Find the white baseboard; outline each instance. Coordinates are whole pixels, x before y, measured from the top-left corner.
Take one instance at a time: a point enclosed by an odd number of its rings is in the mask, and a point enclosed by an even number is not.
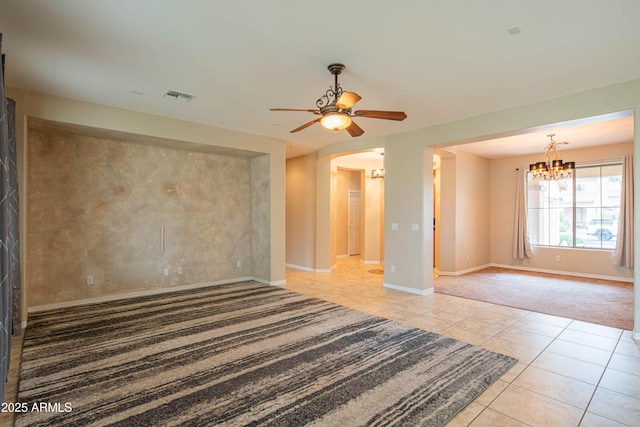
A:
[[[279,286],[287,284],[285,279],[276,281],[271,281],[257,278],[253,278],[250,280],[253,280],[265,285],[275,286]]]
[[[518,266],[499,264],[493,263],[489,266],[494,267],[534,272],[546,273],[551,274],[557,274],[578,277],[597,279],[616,281],[633,283],[634,282],[633,278],[622,277],[590,274],[586,273],[561,271],[557,270],[535,268]]]
[[[425,289],[423,290],[405,286],[398,285],[387,283],[383,283],[383,287],[386,288],[396,290],[413,294],[422,295],[422,296],[432,294],[434,293],[434,288]]]
[[[253,280],[265,284],[279,284],[280,281],[276,282],[270,282],[247,276],[211,282],[176,286],[164,288],[152,289],[121,294],[70,301],[31,307],[27,309],[27,313],[33,313],[90,304],[116,301],[125,299],[163,294],[177,291],[195,289],[238,282]]]
[[[343,254],[341,255],[336,255],[336,258],[339,259],[343,259],[351,257],[361,255],[359,254],[355,254],[351,255],[347,254]],[[365,264],[380,264],[383,263],[379,260],[363,260],[361,261]],[[333,268],[336,266],[332,267]]]
[[[634,282],[633,278],[621,277],[615,276],[597,275],[585,273],[561,271],[557,270],[535,268],[529,267],[517,266],[505,264],[490,263],[481,266],[473,267],[468,269],[452,272],[439,270],[438,274],[444,276],[457,276],[462,275],[487,268],[493,267],[533,272],[564,275],[576,277],[588,278],[605,280],[618,281],[632,283]]]
[[[330,269],[316,269],[304,266],[301,266],[287,263],[285,267],[297,270],[309,272],[324,273],[330,273],[332,269],[336,267],[337,266],[332,266],[332,268]]]
[[[440,270],[438,272],[439,275],[448,276],[457,276],[469,273],[487,268],[492,266],[492,264],[486,264],[484,265],[478,266],[459,271],[451,272]]]
[[[363,260],[363,263],[366,265],[373,265],[384,264],[379,260]]]
[[[286,263],[288,264],[285,264],[287,268],[289,268],[297,270],[311,272],[315,272],[316,270],[312,268],[304,266],[302,266],[294,264]]]

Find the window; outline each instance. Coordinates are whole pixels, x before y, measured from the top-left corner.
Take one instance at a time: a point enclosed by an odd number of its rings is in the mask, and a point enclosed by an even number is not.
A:
[[[614,249],[617,237],[620,199],[622,166],[621,162],[590,166],[578,166],[572,178],[554,181],[546,181],[534,180],[531,174],[527,173],[527,225],[531,244],[541,246],[561,246],[606,249]]]

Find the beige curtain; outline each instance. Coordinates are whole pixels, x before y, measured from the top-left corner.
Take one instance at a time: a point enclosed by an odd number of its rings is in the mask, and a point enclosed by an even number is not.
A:
[[[634,198],[633,193],[634,189],[633,180],[634,171],[633,170],[633,155],[624,156],[623,162],[621,190],[620,212],[617,238],[615,250],[613,256],[613,261],[616,266],[634,268]]]
[[[526,206],[525,197],[525,176],[522,170],[517,169],[516,172],[517,179],[516,192],[516,205],[514,223],[513,246],[512,254],[514,259],[520,259],[531,258],[532,254],[527,231]]]

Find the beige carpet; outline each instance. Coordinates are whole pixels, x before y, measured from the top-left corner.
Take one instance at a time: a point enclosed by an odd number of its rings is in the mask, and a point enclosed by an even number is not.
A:
[[[632,283],[554,275],[541,273],[533,273],[492,267],[460,276],[441,276],[434,280],[434,287],[436,292],[468,298],[582,321],[629,330],[633,330],[633,307],[634,295]]]

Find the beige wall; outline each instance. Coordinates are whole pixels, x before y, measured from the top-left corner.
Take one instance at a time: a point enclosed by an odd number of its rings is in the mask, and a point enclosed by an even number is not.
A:
[[[377,264],[383,262],[384,240],[384,179],[372,179],[370,175],[370,170],[367,176],[366,169],[364,174],[366,201],[365,200],[364,213],[365,217],[364,222],[364,241],[363,262],[367,264]]]
[[[511,244],[515,204],[515,169],[528,170],[528,164],[541,160],[539,156],[522,156],[491,160],[491,263],[495,265],[547,271],[557,271],[598,277],[620,279],[633,279],[633,270],[614,266],[611,260],[612,252],[608,250],[533,247],[533,257],[525,260],[511,259]],[[634,153],[633,142],[617,144],[578,150],[561,150],[563,158],[580,163],[621,159],[625,155]],[[560,256],[560,261],[555,261],[556,256]]]
[[[336,218],[332,215],[331,208],[335,202],[332,198],[335,192],[332,187],[335,182],[330,157],[326,157],[317,159],[316,176],[316,227],[315,234],[316,238],[314,271],[327,272],[331,271],[331,267],[336,264],[335,241],[335,224],[331,222]]]
[[[205,145],[224,153],[264,157],[250,161],[249,169],[269,197],[254,201],[263,212],[266,208],[265,216],[250,217],[251,226],[267,222],[269,229],[259,236],[255,249],[262,252],[259,263],[249,262],[257,274],[267,274],[257,278],[268,283],[279,284],[285,282],[285,145],[283,141],[157,116],[55,97],[8,88],[8,96],[16,100],[17,110],[17,128],[19,179],[21,194],[22,275],[25,300],[24,307],[31,291],[31,278],[25,269],[30,262],[28,252],[31,246],[29,225],[26,220],[27,204],[30,194],[26,179],[28,172],[26,155],[28,118],[36,118],[89,127],[106,132],[124,132],[132,134],[136,140],[147,140],[151,138],[158,138],[170,146],[189,150],[195,146]],[[265,180],[268,175],[268,186]]]
[[[441,157],[439,203],[440,207],[439,218],[439,256],[437,268],[441,271],[446,272],[456,272],[456,229],[457,189],[456,160],[454,155],[447,155]]]
[[[441,212],[439,221],[441,230],[445,237],[440,238],[439,270],[440,274],[461,274],[490,264],[491,260],[490,255],[490,200],[491,188],[490,173],[491,169],[489,160],[458,149],[455,157],[451,156],[442,159],[441,166],[442,177],[441,181],[442,189],[440,195]]]
[[[300,269],[311,270],[315,269],[316,221],[316,158],[315,153],[286,160],[286,261],[289,266]]]
[[[413,144],[413,136],[408,134],[389,136],[389,142],[385,148],[385,247],[384,258],[385,262],[384,287],[417,293],[424,293],[432,291],[433,285],[432,247],[433,241],[432,221],[433,215],[433,150],[424,148],[424,140],[422,144]],[[415,223],[417,230],[412,229]]]

